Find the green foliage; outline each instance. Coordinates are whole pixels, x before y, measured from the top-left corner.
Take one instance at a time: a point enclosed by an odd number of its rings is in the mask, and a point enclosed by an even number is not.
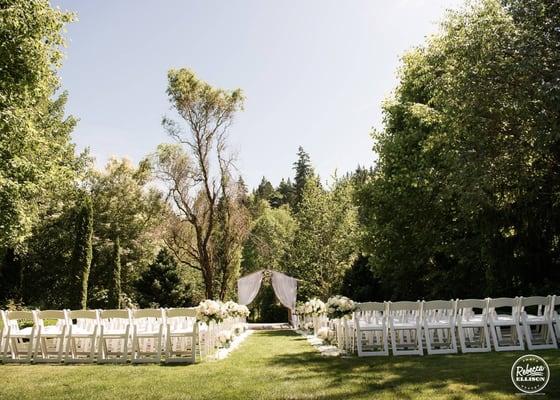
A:
[[[558,21],[558,8],[546,1],[503,1],[488,0],[473,3],[462,11],[450,13],[442,25],[442,32],[405,56],[400,73],[400,83],[393,98],[384,104],[385,130],[374,133],[379,161],[374,173],[365,183],[359,195],[362,222],[367,229],[363,246],[371,255],[370,262],[393,298],[460,297],[515,295],[557,291],[560,280],[558,264],[560,254],[558,226],[560,182],[558,171],[558,133],[560,87],[557,82],[560,65],[558,54],[559,33],[553,21]]]
[[[88,293],[88,284],[92,255],[93,219],[93,208],[90,196],[85,195],[81,207],[76,216],[75,225],[75,232],[74,247],[71,258],[71,263],[73,271],[72,281],[76,287],[70,301],[71,307],[86,309],[87,305]]]
[[[120,239],[118,233],[113,243],[113,257],[112,255],[113,264],[111,269],[112,275],[112,285],[109,291],[109,300],[108,307],[117,309],[121,307],[121,297],[122,293],[121,286],[121,254]]]
[[[295,180],[294,187],[293,202],[291,205],[294,210],[298,210],[300,205],[303,200],[304,191],[308,179],[314,176],[314,171],[310,159],[309,154],[304,151],[303,147],[299,146],[297,155],[299,159],[294,163],[293,168],[295,171]]]
[[[356,248],[358,233],[357,212],[352,199],[353,187],[349,181],[340,180],[336,181],[332,189],[328,191],[322,188],[317,177],[312,177],[307,180],[304,188],[302,200],[298,210],[295,215],[297,226],[289,258],[290,268],[287,272],[301,280],[298,289],[298,296],[303,299],[315,296],[326,300],[329,296],[337,294],[346,271],[352,264],[356,256]]]
[[[39,220],[41,214],[50,196],[73,184],[76,177],[76,161],[70,135],[76,121],[72,118],[63,116],[66,94],[52,99],[59,86],[59,80],[55,72],[61,64],[64,41],[62,34],[64,26],[73,19],[73,15],[52,8],[47,0],[30,1],[14,0],[0,6],[0,227],[0,246],[19,246]]]
[[[243,261],[242,266],[244,274],[262,269],[271,269],[279,271],[284,271],[287,269],[286,260],[296,228],[296,223],[288,207],[284,206],[280,208],[271,208],[269,204],[261,199],[261,209],[260,214],[255,218],[250,232],[243,249]]]
[[[189,294],[189,285],[185,284],[179,273],[177,263],[167,250],[162,249],[158,254],[154,262],[145,269],[136,283],[136,287],[138,294],[138,305],[141,307],[177,307],[192,306],[193,302]]]
[[[153,261],[160,245],[160,229],[165,208],[161,193],[157,189],[150,187],[151,172],[147,164],[141,164],[136,168],[129,160],[112,158],[108,163],[104,171],[95,171],[90,178],[90,183],[95,215],[95,226],[94,254],[92,266],[92,292],[91,305],[97,307],[119,307],[123,296],[134,298],[135,282],[143,270]]]

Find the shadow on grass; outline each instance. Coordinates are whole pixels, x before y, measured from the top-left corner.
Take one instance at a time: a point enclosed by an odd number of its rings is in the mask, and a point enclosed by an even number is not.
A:
[[[298,353],[279,354],[267,360],[270,366],[287,369],[295,381],[305,386],[318,379],[324,382],[325,395],[314,397],[325,400],[341,398],[341,394],[346,399],[363,398],[368,396],[385,395],[402,399],[428,398],[435,395],[455,400],[473,397],[495,399],[507,397],[516,398],[519,393],[511,382],[510,373],[513,362],[521,355],[528,352],[477,353],[449,355],[417,356],[359,357],[325,357],[314,351],[305,351]],[[560,398],[560,351],[556,350],[532,352],[541,355],[550,364],[551,378],[540,399],[553,399]],[[294,332],[286,331],[267,331],[262,336],[289,337],[293,340],[307,340]],[[331,389],[335,394],[327,394]]]

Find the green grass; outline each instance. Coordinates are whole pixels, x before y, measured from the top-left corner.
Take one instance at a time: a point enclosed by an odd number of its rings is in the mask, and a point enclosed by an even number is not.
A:
[[[524,353],[517,352],[411,357],[335,358],[323,357],[310,346],[305,339],[289,331],[256,332],[226,359],[221,361],[177,366],[144,365],[140,366],[125,365],[0,365],[0,399],[117,399],[121,400],[164,399],[319,399],[323,400],[380,398],[385,399],[520,399],[510,380],[510,369],[515,359]],[[560,350],[534,352],[546,358],[551,370],[551,380],[545,389],[546,395],[538,398],[560,398]]]

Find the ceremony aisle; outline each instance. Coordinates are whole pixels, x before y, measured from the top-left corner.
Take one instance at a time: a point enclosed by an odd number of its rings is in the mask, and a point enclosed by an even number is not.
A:
[[[145,365],[0,365],[0,400],[61,399],[110,399],[129,400],[160,399],[164,400],[179,399],[321,399],[325,400],[378,398],[383,399],[477,399],[481,398],[502,399],[519,399],[509,377],[512,364],[521,353],[515,352],[414,357],[344,358],[322,356],[301,336],[289,330],[255,332],[224,360],[177,366]],[[560,355],[558,350],[534,352],[547,359],[553,377],[560,377]],[[560,379],[551,379],[541,398],[560,398]]]

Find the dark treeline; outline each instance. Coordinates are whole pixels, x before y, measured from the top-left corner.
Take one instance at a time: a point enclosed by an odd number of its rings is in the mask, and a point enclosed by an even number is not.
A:
[[[372,166],[322,181],[313,168],[311,157],[300,147],[291,171],[276,185],[264,178],[252,191],[235,171],[235,160],[227,151],[227,129],[242,108],[243,92],[213,88],[185,68],[169,71],[167,93],[176,119],[165,117],[162,123],[174,143],[161,145],[136,166],[124,159],[112,159],[103,170],[96,170],[87,151],[78,155],[70,138],[77,120],[63,112],[68,95],[60,90],[59,78],[63,26],[73,20],[73,15],[52,8],[47,1],[21,1],[2,8],[0,59],[0,306],[7,307],[75,308],[79,307],[178,306],[195,304],[203,298],[234,299],[238,276],[264,268],[280,270],[300,279],[299,299],[317,296],[324,300],[338,292],[359,301],[373,300],[505,296],[558,293],[560,286],[560,9],[558,2],[541,0],[480,0],[445,15],[439,33],[403,56],[397,88],[383,105],[384,127],[373,134]],[[253,317],[267,320],[286,318],[267,287],[254,305]]]

